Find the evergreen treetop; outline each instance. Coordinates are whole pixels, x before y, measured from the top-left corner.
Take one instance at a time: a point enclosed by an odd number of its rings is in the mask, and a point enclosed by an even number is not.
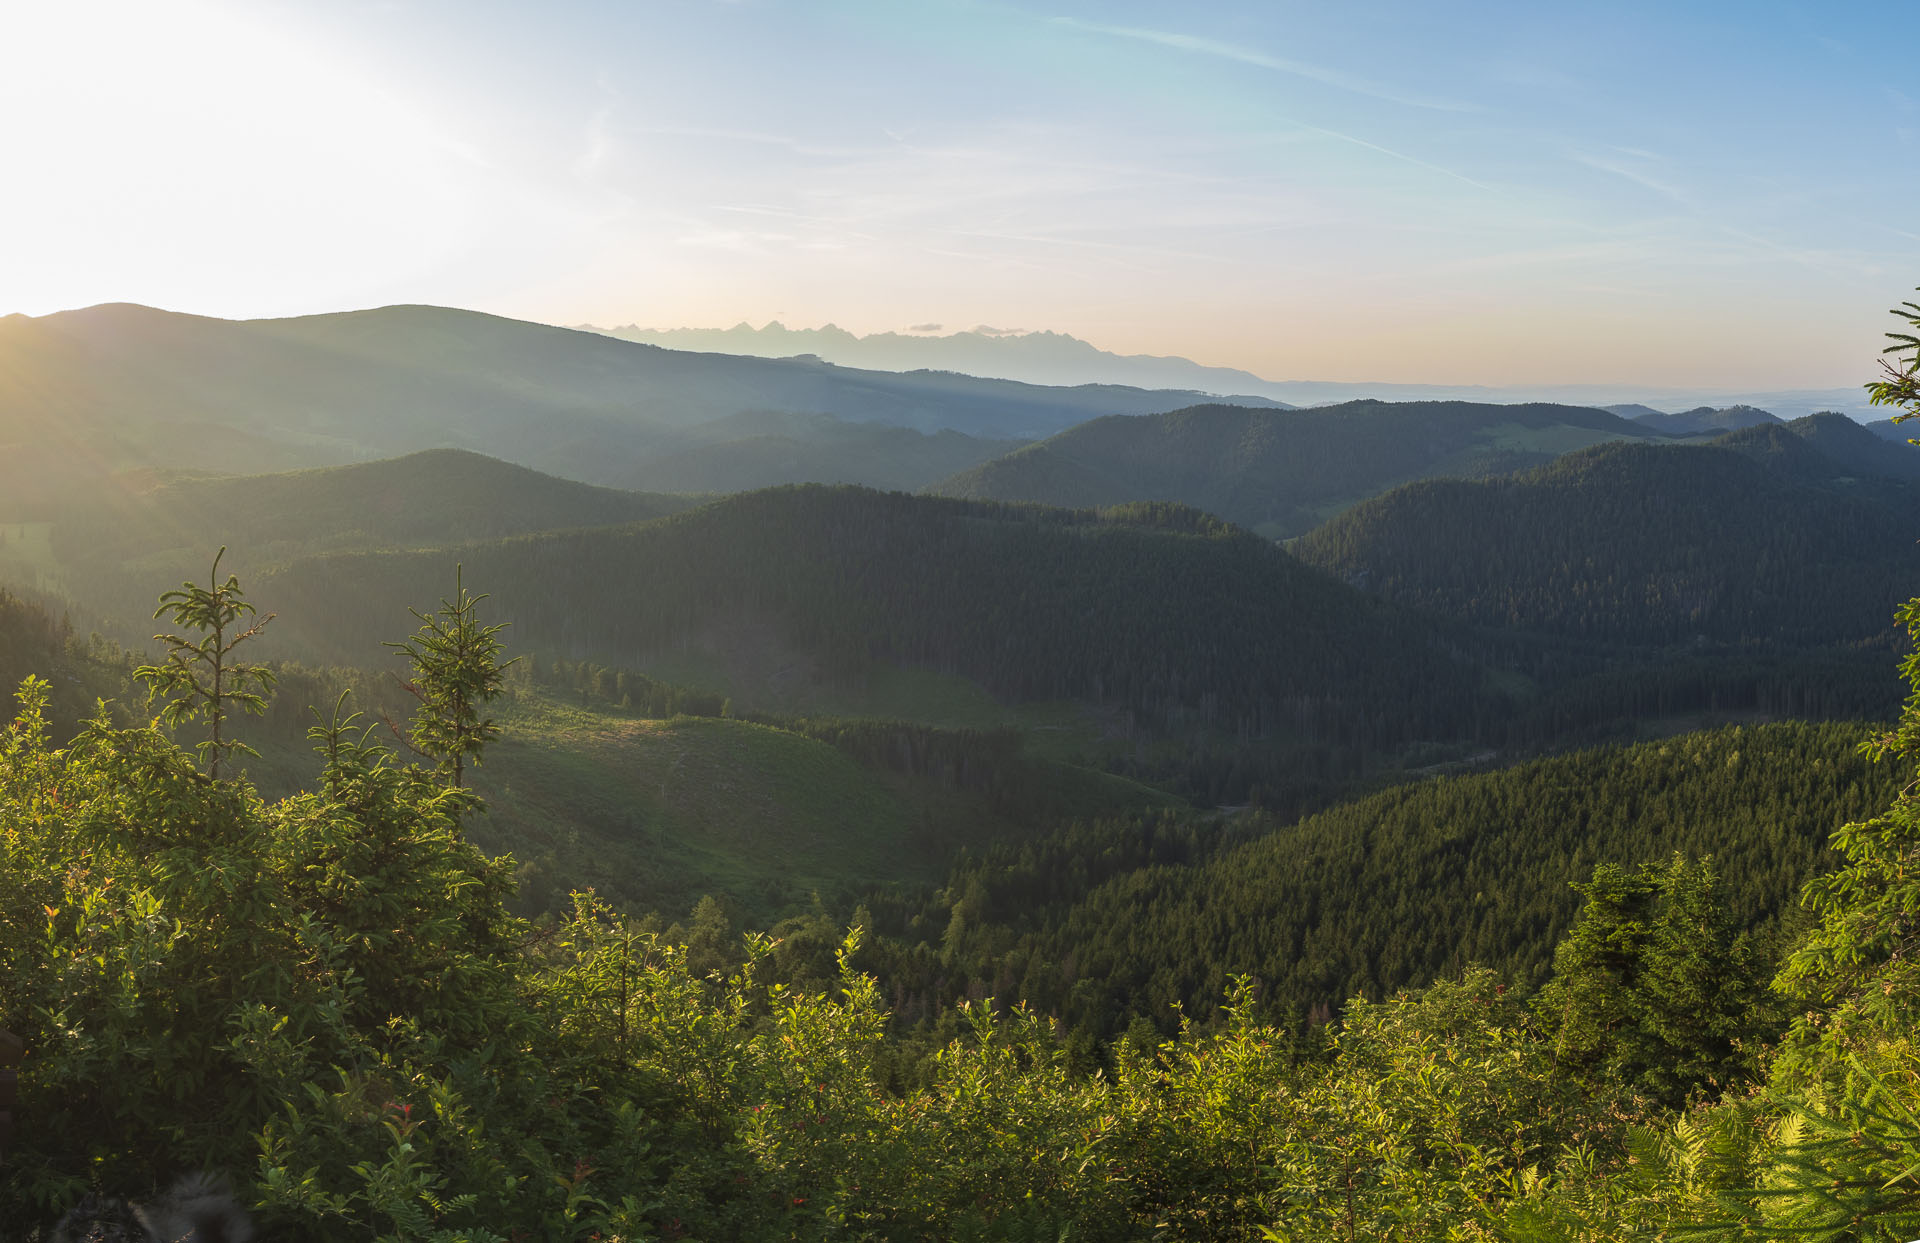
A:
[[[195,640],[167,632],[153,637],[168,648],[165,662],[137,667],[133,675],[147,684],[149,705],[157,698],[165,700],[160,718],[171,728],[195,720],[206,720],[209,737],[195,746],[213,779],[219,778],[222,759],[231,753],[258,755],[247,743],[224,735],[223,727],[235,709],[261,716],[277,677],[267,666],[233,659],[237,647],[258,635],[275,615],[269,614],[241,627],[243,622],[258,615],[255,605],[245,599],[234,574],[221,583],[217,568],[227,549],[223,545],[215,556],[206,586],[189,581],[161,596],[153,618],[169,615],[176,626],[202,633]]]

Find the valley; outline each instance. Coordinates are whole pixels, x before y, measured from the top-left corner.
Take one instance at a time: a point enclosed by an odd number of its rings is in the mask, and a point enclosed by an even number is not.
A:
[[[870,1074],[909,1100],[970,1022],[1038,1023],[1022,1047],[1102,1083],[1125,1083],[1131,1058],[1229,1046],[1252,1021],[1306,1067],[1377,1004],[1496,977],[1521,997],[1554,997],[1601,883],[1699,887],[1741,936],[1714,951],[1775,965],[1811,927],[1798,895],[1838,865],[1832,830],[1901,797],[1899,772],[1861,753],[1900,711],[1898,607],[1920,579],[1920,450],[1842,416],[1368,400],[1308,409],[1185,403],[1190,394],[995,386],[956,376],[843,376],[776,410],[727,357],[690,360],[531,326],[423,310],[237,326],[110,307],[38,342],[33,366],[57,372],[77,340],[121,360],[64,387],[57,431],[2,392],[12,434],[83,465],[0,498],[0,678],[70,764],[115,747],[164,747],[142,679],[161,590],[220,591],[212,556],[267,623],[244,645],[278,680],[260,715],[231,718],[252,815],[362,819],[396,799],[443,828],[338,850],[431,850],[464,881],[531,938],[639,937],[705,991],[737,970],[774,989],[746,1007],[858,973],[886,1000]],[[457,590],[502,643],[473,768],[439,796],[417,730],[431,676],[394,649],[417,626],[451,625]],[[187,376],[210,340],[249,359],[223,388],[167,397],[160,365]],[[1779,1032],[1781,1014],[1746,994],[1726,1019],[1744,1033]],[[308,864],[375,902],[381,893],[318,843]],[[384,952],[365,978],[412,989]],[[352,383],[317,359],[353,354]]]
[[[850,486],[823,462],[859,459],[843,429],[970,445],[967,432],[839,422],[838,415],[674,414],[683,442],[733,450],[779,437],[755,488],[669,455],[646,492],[575,481],[462,448],[264,475],[183,470],[116,430],[127,458],[50,496],[8,494],[0,553],[7,589],[67,628],[72,684],[106,688],[123,721],[139,717],[130,671],[158,590],[201,574],[215,547],[273,623],[253,645],[321,704],[346,687],[373,717],[404,717],[387,648],[463,569],[519,656],[500,743],[479,781],[496,809],[475,833],[530,868],[525,910],[549,910],[579,884],[676,919],[707,895],[764,925],[823,901],[840,913],[888,885],[936,885],[961,854],[1120,814],[1252,806],[1278,823],[1389,784],[1664,731],[1663,720],[1879,719],[1895,710],[1892,613],[1917,570],[1911,539],[1920,453],[1835,415],[1801,419],[1566,407],[1361,402],[1300,411],[1203,404],[1160,414],[1109,414],[988,459],[915,495]],[[271,373],[312,374],[322,351],[347,352],[422,392],[481,347],[495,360],[457,383],[493,383],[500,427],[555,418],[550,405],[503,413],[522,389],[609,417],[620,385],[687,366],[665,351],[423,308],[242,326],[107,307],[57,326],[34,321],[48,369],[79,341],[122,358],[115,371],[183,369],[208,342],[267,341],[212,406],[231,408]],[[264,789],[298,790],[305,704],[289,704],[255,726]],[[158,397],[128,404],[95,382],[74,426],[168,426]],[[994,416],[1028,437],[1086,393],[1035,389]],[[945,766],[838,748],[824,738],[891,731],[909,752],[935,738]],[[252,427],[284,419],[254,396]]]

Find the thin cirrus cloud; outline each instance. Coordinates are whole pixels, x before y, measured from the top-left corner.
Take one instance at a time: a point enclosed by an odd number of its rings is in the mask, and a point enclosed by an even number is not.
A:
[[[1576,151],[1568,153],[1570,159],[1589,168],[1629,182],[1669,200],[1691,211],[1698,211],[1697,205],[1691,196],[1679,188],[1625,161]],[[1655,161],[1658,157],[1643,151],[1622,149],[1621,153],[1644,163]]]
[[[1493,186],[1458,171],[1358,137],[1345,132],[1298,122],[1293,122],[1302,130],[1334,139],[1458,181],[1484,191],[1494,191]]]
[[[1725,219],[1693,193],[1635,165],[1664,162],[1657,155],[1645,151],[1621,149],[1624,160],[1580,152],[1569,153],[1574,162],[1640,187],[1680,207],[1698,223],[1720,237],[1739,244],[1732,252],[1716,257],[1719,262],[1748,262],[1757,254],[1787,262],[1817,273],[1845,272],[1865,276],[1873,275],[1880,267],[1872,256],[1848,252],[1845,248],[1796,245],[1781,242],[1755,227],[1741,227]],[[1702,258],[1697,248],[1685,257],[1697,261]]]
[[[1110,25],[1065,17],[1052,19],[1059,25],[1091,33],[1146,42],[1186,52],[1229,60],[1275,71],[1391,103],[1435,111],[1462,113],[1480,111],[1475,105],[1441,97],[1413,94],[1319,65],[1270,55],[1257,49],[1198,36],[1146,28]]]

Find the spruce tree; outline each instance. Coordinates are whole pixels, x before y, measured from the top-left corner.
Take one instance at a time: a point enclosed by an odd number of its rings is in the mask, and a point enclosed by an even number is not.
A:
[[[267,666],[234,660],[235,649],[260,633],[275,615],[269,614],[241,628],[244,621],[257,615],[256,606],[246,601],[234,574],[221,583],[217,569],[226,549],[223,545],[215,557],[206,587],[187,581],[179,588],[162,593],[154,618],[169,614],[174,625],[202,633],[194,640],[170,632],[153,637],[168,648],[165,662],[136,668],[133,675],[148,685],[148,703],[164,698],[161,719],[172,728],[198,719],[207,721],[209,737],[196,746],[212,778],[219,779],[222,757],[233,752],[258,756],[252,747],[223,733],[225,723],[235,709],[254,715],[262,715],[277,678]]]
[[[1588,899],[1577,923],[1555,952],[1553,980],[1541,991],[1536,1008],[1554,1036],[1555,1055],[1567,1064],[1674,1107],[1701,1091],[1713,1095],[1753,1072],[1756,1047],[1769,1028],[1759,954],[1737,928],[1721,897],[1719,879],[1711,862],[1677,855],[1665,866],[1647,866],[1632,874],[1609,863],[1598,866],[1589,882],[1573,886]]]
[[[1906,322],[1911,332],[1890,332],[1885,334],[1893,343],[1883,349],[1883,355],[1894,356],[1881,362],[1884,378],[1866,385],[1872,404],[1901,407],[1903,411],[1891,417],[1897,423],[1920,415],[1920,303],[1908,301],[1890,311]]]
[[[487,705],[502,694],[504,673],[515,661],[501,662],[502,644],[498,636],[508,623],[481,625],[477,608],[487,595],[469,595],[463,584],[463,567],[456,566],[456,594],[431,615],[410,609],[422,626],[407,642],[387,644],[407,654],[414,675],[401,683],[419,702],[407,738],[415,751],[433,760],[451,788],[462,789],[467,762],[478,764],[481,751],[499,732],[499,725],[484,713]]]

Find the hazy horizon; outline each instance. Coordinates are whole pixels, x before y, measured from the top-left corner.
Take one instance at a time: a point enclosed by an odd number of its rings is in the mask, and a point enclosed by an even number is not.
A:
[[[1336,13],[1315,6],[961,3],[571,3],[528,10],[506,4],[188,0],[164,8],[105,1],[12,12],[3,23],[22,56],[0,83],[15,192],[0,204],[0,315],[125,301],[226,318],[275,317],[398,303],[450,305],[552,324],[725,327],[744,322],[871,333],[982,324],[1069,334],[1116,353],[1177,356],[1275,379],[1486,386],[1563,385],[1742,390],[1838,388],[1870,379],[1887,308],[1920,282],[1920,235],[1908,217],[1920,183],[1920,101],[1879,46],[1910,13],[1888,2],[1846,8],[1623,5],[1574,14],[1493,2],[1443,14],[1407,2]]]

